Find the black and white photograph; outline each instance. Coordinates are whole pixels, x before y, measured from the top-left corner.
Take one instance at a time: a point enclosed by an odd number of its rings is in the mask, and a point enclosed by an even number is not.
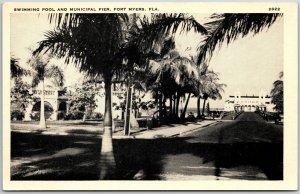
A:
[[[8,150],[6,162],[9,182],[36,181],[73,182],[105,181],[155,182],[190,181],[199,181],[199,185],[194,185],[198,191],[208,182],[213,181],[214,185],[230,183],[229,190],[236,190],[235,185],[241,183],[278,183],[287,181],[298,182],[286,177],[286,165],[295,166],[291,159],[297,160],[297,150],[285,152],[286,144],[296,146],[297,138],[286,142],[286,137],[297,136],[297,114],[297,110],[292,114],[288,104],[298,100],[286,93],[287,81],[297,74],[297,57],[286,49],[287,26],[292,14],[286,14],[288,8],[297,8],[297,4],[264,4],[265,12],[247,11],[247,6],[243,4],[241,11],[236,7],[231,13],[227,7],[222,13],[211,5],[204,11],[188,11],[184,4],[178,4],[182,9],[170,10],[162,5],[140,4],[136,6],[120,4],[112,6],[108,4],[79,5],[65,4],[69,6],[46,6],[39,4],[35,7],[17,3],[9,5],[6,40],[9,45],[6,49],[6,59],[3,65],[8,68],[3,95],[10,95],[4,106],[7,116],[3,147]],[[290,88],[297,94],[297,85],[289,84]],[[292,26],[290,38],[294,37],[296,26]],[[295,63],[287,64],[287,57]],[[295,156],[288,156],[292,152],[296,152]]]

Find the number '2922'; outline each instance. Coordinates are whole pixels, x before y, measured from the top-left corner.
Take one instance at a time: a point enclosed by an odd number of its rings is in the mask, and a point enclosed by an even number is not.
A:
[[[271,7],[267,10],[272,11],[280,11],[280,7]]]

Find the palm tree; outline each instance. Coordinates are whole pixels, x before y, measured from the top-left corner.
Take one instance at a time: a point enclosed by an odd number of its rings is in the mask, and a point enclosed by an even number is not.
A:
[[[184,118],[187,108],[188,103],[191,95],[191,93],[197,93],[196,86],[199,79],[198,75],[199,75],[198,71],[199,69],[192,59],[180,56],[176,50],[171,50],[160,59],[154,60],[150,60],[149,65],[149,70],[151,78],[155,83],[159,83],[158,88],[157,88],[164,97],[164,103],[167,96],[169,99],[171,104],[173,97],[177,91],[179,98],[187,93],[188,93],[188,97],[187,97],[185,105],[180,117]],[[153,81],[149,83],[153,85]],[[172,107],[172,104],[169,105]],[[159,106],[162,107],[162,105]]]
[[[141,58],[145,59],[161,41],[161,37],[165,37],[168,34],[175,34],[178,28],[189,30],[194,29],[197,31],[206,32],[206,30],[191,17],[187,17],[183,14],[153,14],[150,21],[146,16],[138,21],[136,13],[129,17],[127,14],[49,14],[50,22],[55,22],[57,27],[54,31],[50,31],[45,34],[45,40],[41,41],[35,53],[45,52],[49,52],[54,54],[60,58],[65,58],[66,64],[73,63],[82,71],[92,76],[102,77],[105,84],[105,96],[104,131],[102,138],[101,156],[100,163],[101,168],[100,175],[100,179],[109,178],[113,177],[115,166],[112,143],[112,129],[111,90],[112,76],[119,75],[120,69],[124,69],[124,61],[126,61],[126,72],[132,72],[134,64],[141,65],[140,60]]]
[[[46,128],[45,109],[44,85],[45,78],[50,79],[53,83],[55,85],[59,86],[63,86],[64,78],[63,72],[62,69],[57,66],[51,65],[50,66],[50,61],[51,57],[49,56],[33,55],[28,61],[27,63],[32,67],[33,71],[31,74],[33,75],[32,86],[32,87],[36,87],[37,86],[41,83],[41,95],[40,120],[40,124],[39,124],[41,128]]]
[[[274,105],[275,103],[275,109],[280,112],[283,113],[283,72],[280,72],[279,76],[280,80],[276,80],[273,84],[273,89],[271,91],[271,95],[272,99],[271,101]]]
[[[205,63],[204,63],[200,66],[199,71],[199,79],[200,77],[198,84],[199,95],[197,97],[197,118],[201,118],[200,103],[202,97],[203,85],[205,81],[206,78],[210,76],[210,74],[214,74],[214,72],[209,70],[208,69],[208,65]]]
[[[201,82],[200,87],[200,91],[202,94],[202,98],[204,99],[202,111],[202,116],[204,116],[205,105],[208,98],[210,98],[214,100],[218,99],[222,99],[222,97],[221,93],[224,92],[223,86],[224,87],[226,87],[226,84],[222,84],[218,83],[219,77],[218,79],[218,74],[211,70],[207,70],[207,71],[200,81]],[[198,110],[198,115],[200,111],[200,110]],[[200,106],[199,104],[198,109],[199,109],[199,105]],[[199,118],[199,115],[198,116]]]
[[[103,79],[105,84],[105,111],[103,124],[104,132],[102,138],[100,165],[101,169],[100,174],[100,179],[110,178],[114,176],[115,168],[115,161],[113,153],[112,140],[112,131],[111,88],[112,78],[116,70],[121,68],[122,62],[121,49],[125,39],[124,31],[128,22],[128,16],[125,14],[73,14],[66,16],[59,14],[54,16],[56,16],[57,28],[53,31],[48,31],[46,34],[45,40],[41,41],[36,53],[49,51],[60,58],[65,58],[65,62],[68,64],[73,63],[80,71],[85,73],[92,77],[98,77],[98,79]]]
[[[205,26],[208,31],[208,35],[204,38],[203,43],[198,49],[199,52],[197,60],[197,64],[201,64],[202,62],[207,61],[211,58],[213,53],[217,46],[222,44],[224,41],[228,44],[234,41],[240,36],[244,37],[250,33],[258,34],[260,32],[264,29],[269,27],[275,22],[277,18],[283,14],[262,14],[258,13],[242,14],[231,14],[225,13],[227,14],[213,14],[210,19],[213,20],[205,24]]]

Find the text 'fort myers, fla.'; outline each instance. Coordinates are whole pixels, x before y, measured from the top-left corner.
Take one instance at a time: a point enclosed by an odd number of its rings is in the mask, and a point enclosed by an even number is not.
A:
[[[94,8],[50,8],[44,7],[46,8],[14,8],[14,11],[17,12],[58,12],[68,12],[66,11],[73,12],[97,12],[101,11],[110,12],[131,12],[155,11],[159,11],[159,9],[157,8],[140,8],[142,7],[136,8],[128,8],[124,7],[106,8],[102,7]]]

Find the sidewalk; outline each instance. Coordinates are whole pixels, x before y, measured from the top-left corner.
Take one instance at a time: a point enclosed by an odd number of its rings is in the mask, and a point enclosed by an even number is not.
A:
[[[145,139],[161,138],[172,137],[183,135],[203,128],[217,123],[221,121],[213,120],[205,120],[200,122],[195,123],[191,122],[191,123],[180,124],[164,125],[160,127],[149,130],[144,129],[132,131],[130,136],[125,136],[122,129],[114,132],[113,137],[115,139],[124,139],[128,138]],[[84,125],[86,124],[78,125],[65,125],[61,126],[57,125],[48,125],[46,129],[40,129],[38,125],[22,123],[11,123],[11,129],[13,132],[28,133],[33,133],[47,135],[65,135],[84,136],[97,137],[97,136],[101,137],[103,132],[102,124],[92,125]]]
[[[168,126],[159,128],[157,129],[149,130],[132,134],[133,138],[144,139],[162,138],[169,137],[173,137],[183,135],[194,131],[199,130],[210,125],[216,124],[216,123],[220,121],[212,120],[206,120],[199,122],[195,123],[179,124],[175,124],[169,127]]]

